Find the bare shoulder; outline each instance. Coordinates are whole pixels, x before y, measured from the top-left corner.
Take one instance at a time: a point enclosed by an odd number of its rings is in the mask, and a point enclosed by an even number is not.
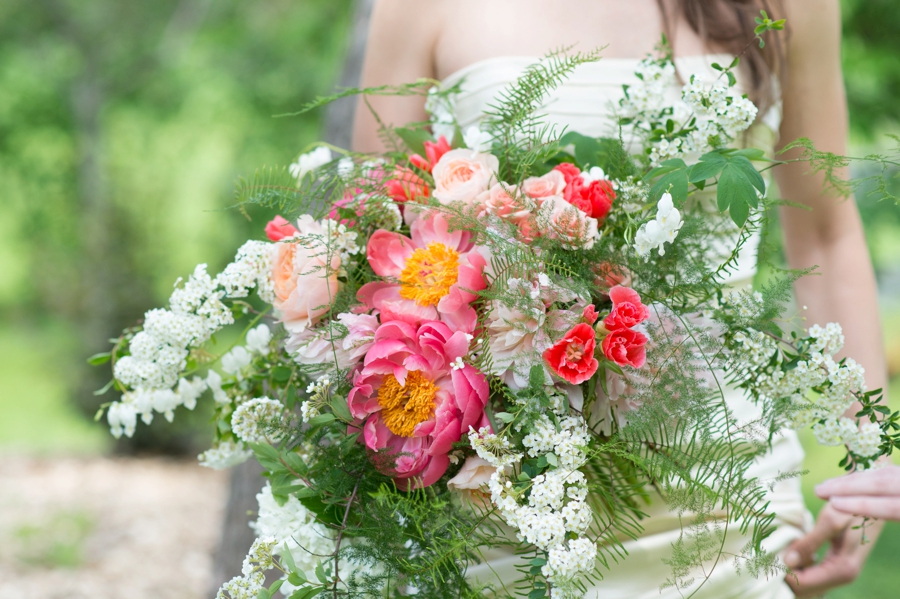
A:
[[[834,46],[839,45],[841,32],[841,10],[839,0],[783,0],[785,14],[791,34],[790,39],[790,46],[791,54],[807,55],[811,51],[819,51],[825,46]]]

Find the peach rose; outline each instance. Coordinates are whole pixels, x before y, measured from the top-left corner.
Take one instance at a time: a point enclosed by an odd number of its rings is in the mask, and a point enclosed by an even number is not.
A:
[[[547,237],[560,240],[565,248],[572,249],[591,249],[596,241],[598,234],[598,221],[587,215],[582,211],[559,197],[546,198],[539,212],[538,221],[542,234]]]
[[[341,265],[340,256],[334,251],[329,260],[326,236],[330,233],[309,215],[304,215],[297,220],[298,235],[290,240],[275,243],[272,256],[272,276],[275,294],[274,308],[285,328],[292,333],[298,333],[315,324],[329,309],[338,289],[338,270]]]
[[[553,170],[540,177],[531,177],[525,180],[522,186],[523,192],[531,198],[541,199],[553,196],[561,196],[566,185],[565,176],[557,170]]]
[[[446,483],[450,491],[458,491],[467,496],[472,502],[488,505],[490,496],[484,490],[496,468],[482,458],[477,456],[468,457],[459,473]]]
[[[435,182],[434,197],[443,204],[447,204],[459,201],[471,205],[479,194],[489,189],[494,174],[499,168],[499,161],[494,155],[479,153],[466,149],[456,149],[445,153],[434,167],[432,174]]]

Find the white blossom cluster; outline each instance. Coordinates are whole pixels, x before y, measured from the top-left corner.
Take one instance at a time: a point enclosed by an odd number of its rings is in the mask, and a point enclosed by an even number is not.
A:
[[[648,259],[651,251],[657,249],[660,256],[665,254],[664,244],[674,242],[683,223],[679,210],[675,208],[671,194],[663,193],[657,205],[657,214],[653,220],[641,225],[635,236],[634,249],[638,255]]]
[[[667,160],[682,157],[688,154],[701,154],[732,141],[752,124],[759,110],[749,99],[735,94],[728,86],[717,81],[707,85],[699,74],[691,76],[688,83],[683,86],[680,100],[670,101],[666,92],[676,81],[675,67],[671,62],[646,59],[639,64],[635,73],[640,82],[625,88],[625,95],[619,104],[619,116],[629,120],[635,129],[646,133],[663,128],[671,118],[674,126],[668,134],[651,144],[650,161],[655,166]]]
[[[224,441],[218,443],[216,446],[201,453],[198,457],[200,465],[216,470],[222,470],[227,469],[244,462],[254,454],[240,442],[236,443],[232,441]]]
[[[812,425],[817,441],[825,446],[845,445],[854,453],[865,458],[878,455],[880,442],[880,429],[877,424],[867,422],[859,426],[855,420],[843,416],[855,400],[855,394],[866,391],[864,369],[849,357],[841,363],[834,360],[833,355],[843,347],[844,339],[840,324],[830,323],[824,327],[816,325],[809,328],[806,336],[799,343],[808,345],[808,349],[800,355],[803,359],[787,369],[778,356],[778,347],[775,341],[761,332],[737,333],[734,338],[738,348],[731,353],[735,365],[741,372],[752,373],[752,392],[759,397],[774,400],[788,398],[795,409],[792,426],[797,429]]]
[[[114,367],[114,377],[128,388],[119,402],[112,403],[106,415],[113,436],[133,435],[139,415],[147,425],[152,421],[154,412],[162,413],[170,422],[178,405],[193,409],[199,396],[210,386],[217,401],[222,401],[221,379],[211,375],[206,381],[196,376],[190,380],[180,377],[186,366],[190,350],[208,340],[213,334],[234,321],[231,311],[222,299],[246,297],[252,287],[256,287],[262,299],[268,302],[274,301],[273,287],[270,279],[271,261],[271,243],[249,241],[240,248],[234,261],[214,279],[206,272],[207,264],[200,264],[181,287],[176,287],[169,300],[169,309],[154,309],[145,313],[143,330],[134,335],[129,344],[129,354],[117,360]],[[258,328],[250,340],[250,344],[267,345],[271,337],[265,339],[265,332]],[[234,355],[235,368],[243,357]]]
[[[323,557],[332,555],[335,550],[334,532],[317,520],[316,514],[307,509],[296,497],[290,496],[283,505],[279,505],[273,496],[269,482],[256,496],[259,505],[258,518],[249,524],[260,538],[273,538],[275,542],[274,553],[282,557],[285,550],[289,551],[298,570],[304,573],[308,580],[316,580],[316,569]],[[295,589],[286,582],[282,588],[287,596]],[[342,574],[347,571],[348,565],[341,563],[339,567]]]
[[[592,570],[597,553],[596,544],[584,536],[593,521],[593,513],[586,500],[588,489],[585,475],[578,470],[585,462],[589,436],[584,420],[575,416],[564,417],[556,424],[544,414],[531,429],[522,441],[530,458],[544,456],[555,467],[533,478],[527,492],[513,483],[510,466],[524,457],[512,452],[507,441],[483,429],[477,433],[470,432],[470,440],[477,453],[496,468],[488,484],[492,502],[504,520],[517,531],[520,540],[533,544],[548,555],[547,563],[542,567],[542,573],[553,586],[553,596],[578,598],[576,583],[579,576]]]
[[[630,176],[623,180],[618,179],[612,180],[612,186],[616,193],[616,203],[619,209],[627,213],[633,213],[642,210],[647,203],[650,190],[649,186],[639,179]]]
[[[334,159],[329,148],[321,146],[310,152],[302,154],[298,157],[297,161],[289,166],[289,172],[299,181],[308,173],[313,171],[329,163]],[[346,162],[344,167],[346,169]]]
[[[309,384],[306,391],[311,397],[301,404],[301,415],[303,422],[307,423],[313,418],[319,415],[321,407],[327,404],[331,385],[331,381],[330,377],[326,375]]]
[[[242,565],[242,575],[231,579],[222,586],[216,595],[216,599],[258,599],[259,593],[265,586],[265,572],[275,566],[271,555],[276,544],[274,537],[258,538],[252,546]]]
[[[642,122],[658,119],[660,111],[666,106],[666,91],[675,80],[676,71],[673,63],[668,61],[657,61],[649,59],[645,59],[638,64],[635,73],[640,83],[628,86],[625,90],[625,96],[620,102],[620,116]]]
[[[232,415],[231,420],[231,427],[234,434],[245,443],[262,442],[279,442],[284,435],[281,430],[285,408],[281,402],[267,397],[261,397],[249,400],[239,405]]]

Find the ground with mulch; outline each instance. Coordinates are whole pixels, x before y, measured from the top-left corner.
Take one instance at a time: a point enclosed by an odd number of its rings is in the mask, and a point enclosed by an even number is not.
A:
[[[0,599],[201,599],[209,589],[213,552],[219,538],[227,489],[226,474],[199,467],[196,462],[156,458],[40,458],[0,455]]]

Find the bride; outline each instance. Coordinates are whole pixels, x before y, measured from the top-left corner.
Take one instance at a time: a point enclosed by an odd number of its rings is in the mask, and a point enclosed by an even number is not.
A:
[[[710,64],[743,53],[739,84],[761,108],[759,120],[751,131],[754,147],[769,148],[808,136],[818,149],[845,155],[847,117],[840,61],[840,16],[838,0],[759,0],[570,0],[552,3],[539,0],[378,0],[373,13],[361,86],[408,83],[423,77],[464,84],[455,104],[456,120],[463,128],[477,121],[503,87],[513,81],[524,68],[551,50],[576,45],[581,51],[605,46],[601,62],[584,65],[552,95],[544,110],[550,121],[588,135],[608,135],[616,129],[610,110],[621,95],[622,84],[633,83],[636,63],[653,51],[663,32],[669,33],[681,78],[710,71]],[[867,368],[869,389],[885,386],[874,277],[855,204],[823,194],[823,181],[800,164],[778,167],[776,177],[781,196],[813,209],[783,208],[781,212],[788,261],[794,269],[818,266],[817,275],[806,277],[796,284],[797,304],[806,307],[807,324],[840,321],[846,334],[846,351]],[[813,597],[854,580],[873,544],[863,544],[851,517],[825,506],[813,528],[796,479],[775,484],[768,498],[778,526],[765,548],[779,553],[794,572],[785,579],[755,579],[725,560],[697,578],[709,578],[696,597],[751,598]],[[670,573],[664,561],[681,528],[676,514],[666,513],[664,506],[651,506],[643,537],[625,544],[629,554],[586,596],[610,598],[679,597],[692,590],[659,589]],[[804,455],[794,433],[779,436],[770,454],[755,463],[753,475],[765,479],[800,468]],[[386,124],[428,120],[421,97],[368,97],[367,102]],[[517,579],[511,552],[488,551],[485,563],[468,568],[470,578],[501,583]],[[763,7],[775,18],[787,17],[789,30],[783,39],[769,38],[764,52],[752,40],[753,19]],[[360,105],[354,131],[355,151],[382,151],[375,120],[365,103]],[[745,256],[731,282],[734,286],[749,285],[755,270],[755,256]],[[813,561],[819,547],[830,542],[830,550],[820,562]],[[731,391],[728,401],[739,411],[741,395]],[[745,540],[728,538],[737,553]],[[879,531],[868,528],[870,538]]]

